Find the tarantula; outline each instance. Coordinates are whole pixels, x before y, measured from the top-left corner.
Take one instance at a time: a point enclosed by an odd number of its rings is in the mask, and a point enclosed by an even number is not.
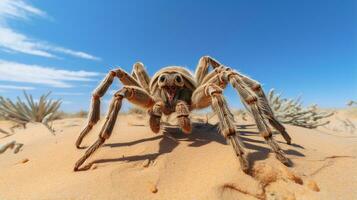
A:
[[[167,115],[176,112],[177,116],[178,124],[182,131],[188,135],[191,131],[191,124],[189,116],[191,111],[197,109],[202,109],[210,106],[219,118],[219,128],[220,132],[229,142],[232,146],[240,162],[241,168],[246,173],[249,169],[249,165],[243,143],[237,134],[233,116],[221,91],[230,83],[235,88],[240,96],[242,102],[253,116],[259,131],[276,156],[276,158],[285,164],[290,163],[273,137],[267,122],[281,134],[289,145],[292,140],[285,130],[284,126],[277,121],[269,104],[260,84],[256,81],[221,64],[216,60],[206,55],[200,59],[197,67],[194,76],[188,70],[183,67],[175,66],[170,66],[163,68],[156,73],[151,79],[145,69],[143,64],[139,62],[134,64],[132,73],[131,75],[121,69],[117,69],[110,71],[101,83],[93,92],[88,120],[81,132],[76,142],[76,147],[79,148],[83,139],[98,121],[100,117],[100,99],[106,92],[115,77],[119,78],[123,85],[122,89],[117,91],[111,101],[105,123],[102,128],[97,140],[75,164],[74,171],[78,171],[87,158],[92,154],[110,137],[124,98],[130,102],[147,110],[150,116],[149,123],[152,131],[158,133],[160,129],[160,122],[162,114]],[[209,70],[210,65],[214,70]]]

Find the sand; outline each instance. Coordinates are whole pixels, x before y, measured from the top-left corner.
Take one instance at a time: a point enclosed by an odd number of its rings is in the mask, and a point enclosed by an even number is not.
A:
[[[88,161],[94,163],[88,171],[73,172],[74,163],[84,153],[86,149],[76,149],[74,144],[85,119],[78,118],[57,120],[53,125],[56,132],[55,136],[50,133],[47,128],[40,124],[28,124],[26,129],[17,128],[14,135],[0,139],[0,145],[14,140],[25,145],[17,155],[10,149],[0,155],[0,199],[127,199],[190,199],[194,200],[209,199],[298,199],[342,199],[357,199],[357,133],[339,131],[323,128],[313,130],[287,125],[287,129],[293,140],[293,145],[286,145],[280,135],[274,136],[294,164],[290,168],[279,163],[257,132],[251,121],[238,121],[244,126],[239,127],[245,144],[250,154],[249,159],[252,165],[250,174],[243,173],[230,145],[226,144],[225,139],[217,133],[215,126],[195,122],[192,135],[185,135],[172,125],[158,134],[153,134],[147,125],[147,118],[136,115],[120,115],[111,138]],[[103,121],[102,119],[82,144],[88,145],[95,141]],[[0,128],[8,130],[10,123],[1,121]],[[357,118],[350,118],[355,123]],[[340,117],[346,113],[339,113]]]

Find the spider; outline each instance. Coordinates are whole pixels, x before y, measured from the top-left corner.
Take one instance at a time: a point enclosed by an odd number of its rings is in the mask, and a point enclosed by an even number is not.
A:
[[[83,139],[98,121],[100,117],[100,99],[106,92],[115,77],[119,79],[124,86],[115,93],[111,101],[105,122],[96,141],[75,164],[74,171],[78,171],[87,158],[92,154],[110,137],[124,98],[134,104],[147,110],[150,116],[149,121],[151,130],[157,134],[160,130],[160,122],[162,114],[169,115],[176,112],[178,124],[184,134],[188,134],[192,131],[189,115],[192,110],[201,109],[211,106],[211,107],[219,119],[219,131],[233,147],[235,153],[239,160],[242,170],[247,173],[250,167],[244,145],[237,133],[234,121],[234,117],[228,106],[222,91],[229,83],[235,88],[240,96],[242,103],[253,116],[260,134],[265,140],[275,154],[277,159],[287,165],[289,161],[277,143],[273,138],[271,128],[269,128],[268,123],[280,133],[289,145],[291,143],[291,139],[284,127],[276,119],[260,84],[256,81],[232,69],[221,64],[216,60],[208,56],[204,56],[199,61],[194,75],[188,70],[183,67],[177,66],[170,66],[163,68],[154,74],[151,80],[145,69],[143,64],[139,62],[135,63],[131,76],[121,68],[110,71],[104,79],[93,92],[88,119],[76,142],[76,147],[81,148],[81,143]],[[209,70],[210,66],[214,70]]]

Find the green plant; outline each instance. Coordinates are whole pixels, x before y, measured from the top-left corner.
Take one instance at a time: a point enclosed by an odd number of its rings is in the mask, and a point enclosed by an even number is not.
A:
[[[60,112],[58,112],[61,104],[61,100],[53,100],[48,98],[51,92],[46,93],[48,94],[41,95],[40,99],[36,102],[33,98],[32,95],[28,95],[24,90],[25,101],[21,100],[21,98],[17,96],[17,102],[13,102],[13,101],[7,98],[0,96],[0,116],[8,120],[10,120],[22,125],[25,127],[26,123],[31,122],[40,122],[46,125],[50,121],[60,118]]]
[[[291,99],[281,98],[281,95],[275,93],[274,89],[269,91],[268,97],[269,103],[274,112],[275,116],[279,121],[283,123],[290,124],[307,128],[315,128],[325,125],[329,123],[329,121],[322,121],[322,120],[331,116],[335,113],[332,112],[322,111],[315,104],[305,108],[302,106],[301,97],[295,99]]]

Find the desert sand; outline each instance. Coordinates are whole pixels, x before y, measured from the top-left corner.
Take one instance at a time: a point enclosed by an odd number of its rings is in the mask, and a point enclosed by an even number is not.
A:
[[[357,199],[357,134],[337,129],[332,126],[349,113],[341,111],[335,115],[329,129],[322,127],[314,130],[285,125],[293,140],[293,145],[286,145],[280,134],[274,136],[293,163],[293,166],[287,167],[278,162],[258,133],[251,120],[246,121],[238,119],[241,136],[250,155],[249,157],[252,167],[250,174],[243,173],[230,145],[218,133],[214,125],[216,119],[211,119],[209,124],[195,122],[192,134],[186,136],[175,126],[167,126],[158,134],[152,133],[147,125],[147,117],[138,115],[120,115],[111,138],[87,161],[93,164],[88,171],[73,172],[74,163],[83,155],[86,149],[76,149],[74,143],[85,120],[81,118],[64,119],[55,121],[53,125],[56,135],[52,135],[42,124],[28,124],[26,129],[18,128],[12,136],[0,138],[0,145],[14,140],[25,145],[16,155],[9,149],[0,156],[0,199],[107,199],[188,199],[192,200],[211,199],[292,199],[334,199],[348,200]],[[99,131],[104,120],[101,120],[82,144],[87,146],[96,140]],[[8,122],[0,120],[0,129],[7,130],[12,125]],[[346,116],[356,123],[356,116]]]

